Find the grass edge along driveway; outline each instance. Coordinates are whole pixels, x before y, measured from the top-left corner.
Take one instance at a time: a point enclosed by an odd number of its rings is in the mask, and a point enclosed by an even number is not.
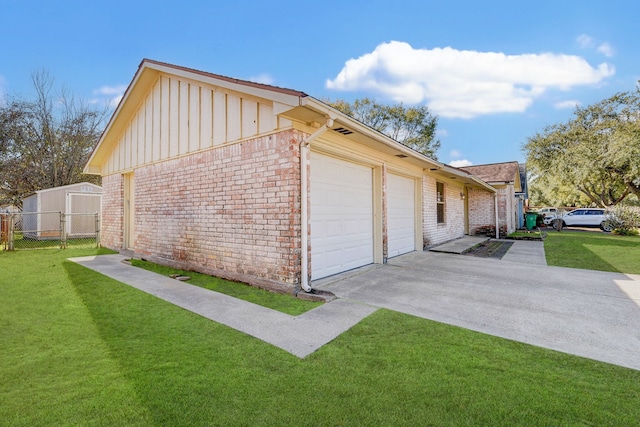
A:
[[[2,310],[0,314],[0,379],[0,424],[15,426],[60,425],[169,425],[173,426],[224,425],[337,425],[637,425],[640,420],[640,372],[546,350],[381,309],[326,346],[302,360],[261,341],[205,319],[64,259],[96,252],[83,250],[0,253]]]

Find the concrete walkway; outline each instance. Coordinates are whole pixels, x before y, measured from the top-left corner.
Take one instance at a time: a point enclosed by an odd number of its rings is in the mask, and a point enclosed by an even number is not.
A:
[[[516,240],[508,240],[514,243],[513,244],[506,254],[502,257],[502,261],[527,264],[532,265],[545,266],[547,265],[544,248],[544,242],[540,241]]]
[[[74,258],[70,260],[126,284],[209,319],[250,335],[276,346],[294,355],[303,358],[334,339],[379,308],[347,300],[335,300],[298,316],[293,316],[219,293],[202,288],[123,263],[124,256],[117,254]]]
[[[639,370],[640,364],[640,276],[546,266],[542,241],[516,241],[502,260],[427,251],[414,252],[390,259],[387,265],[375,264],[312,282],[313,288],[334,293],[339,298],[299,316],[291,316],[122,263],[123,255],[105,255],[71,259],[73,261],[210,319],[275,345],[299,357],[304,357],[331,341],[380,307],[488,334]],[[457,244],[476,243],[468,239]]]

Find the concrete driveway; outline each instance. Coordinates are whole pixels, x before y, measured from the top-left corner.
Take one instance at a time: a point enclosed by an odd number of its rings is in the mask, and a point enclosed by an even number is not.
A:
[[[315,282],[315,288],[332,292],[338,297],[393,310],[501,337],[640,370],[640,276],[527,264],[526,256],[522,258],[522,263],[452,254],[428,252],[415,252],[391,259],[387,265],[373,265]]]

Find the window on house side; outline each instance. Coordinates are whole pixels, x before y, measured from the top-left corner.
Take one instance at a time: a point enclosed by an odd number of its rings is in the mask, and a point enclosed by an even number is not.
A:
[[[445,202],[444,183],[438,182],[436,183],[437,195],[437,223],[439,224],[445,222]]]

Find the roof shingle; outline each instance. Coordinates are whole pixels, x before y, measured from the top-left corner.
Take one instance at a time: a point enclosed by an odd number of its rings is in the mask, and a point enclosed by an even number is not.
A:
[[[519,163],[514,161],[512,162],[508,162],[482,165],[466,166],[461,169],[476,176],[489,184],[494,183],[502,183],[515,182],[519,173]]]

